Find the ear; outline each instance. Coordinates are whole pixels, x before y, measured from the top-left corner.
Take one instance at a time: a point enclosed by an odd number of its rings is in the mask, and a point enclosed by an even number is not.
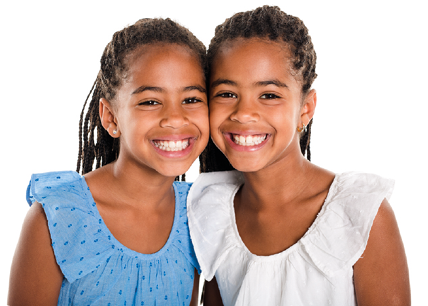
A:
[[[317,97],[316,92],[313,88],[306,96],[304,99],[303,105],[301,109],[300,117],[301,123],[307,126],[314,115],[317,102]]]
[[[112,106],[111,105],[105,98],[101,98],[99,102],[99,111],[101,122],[102,125],[109,134],[110,136],[114,138],[118,138],[120,136],[120,132],[118,127],[116,118],[112,110]]]

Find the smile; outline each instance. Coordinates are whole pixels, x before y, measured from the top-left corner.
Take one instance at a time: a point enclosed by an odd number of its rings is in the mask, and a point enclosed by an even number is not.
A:
[[[185,139],[176,141],[168,140],[170,141],[157,140],[153,140],[153,144],[158,148],[161,150],[166,151],[181,151],[185,149],[189,146],[189,139]]]
[[[264,141],[266,139],[267,135],[268,134],[260,135],[245,135],[247,136],[236,134],[232,134],[232,138],[235,144],[242,146],[254,146],[258,145]]]

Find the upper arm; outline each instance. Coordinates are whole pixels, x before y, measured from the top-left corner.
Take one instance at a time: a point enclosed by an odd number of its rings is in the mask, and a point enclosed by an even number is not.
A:
[[[56,262],[53,250],[51,246],[51,241],[46,217],[43,208],[39,203],[35,202],[31,207],[25,219],[12,263],[9,286],[8,305],[57,305],[60,290],[63,278],[63,274]]]
[[[410,305],[410,291],[409,276],[406,257],[403,245],[395,217],[391,207],[385,198],[382,203],[377,214],[370,232],[370,237],[368,241],[367,246],[362,256],[354,266],[354,281],[357,300],[359,306],[374,305]]]
[[[203,296],[204,306],[223,306],[222,300],[218,286],[215,276],[213,279],[209,282],[205,281],[204,286]]]

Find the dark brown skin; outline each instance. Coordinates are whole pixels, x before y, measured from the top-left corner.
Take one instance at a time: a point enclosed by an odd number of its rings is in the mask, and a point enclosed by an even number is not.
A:
[[[121,148],[118,160],[85,175],[86,180],[101,216],[114,237],[129,249],[145,254],[155,253],[164,246],[170,234],[174,219],[175,209],[175,195],[172,185],[176,176],[185,172],[204,149],[209,138],[208,111],[204,77],[198,59],[185,48],[175,45],[155,45],[145,47],[144,52],[134,59],[127,82],[118,91],[116,105],[104,99],[100,100],[100,115],[103,126],[113,137],[120,137]],[[45,214],[40,204],[36,202],[30,209],[24,224],[12,265],[8,301],[8,305],[57,305],[63,276],[55,260]],[[186,154],[173,158],[157,153],[152,141],[169,137],[179,137],[192,139],[191,150]],[[196,305],[198,292],[199,276],[195,270],[194,284],[191,305]],[[156,89],[136,92],[142,86]],[[113,129],[119,132],[113,134]]]
[[[35,202],[30,209],[24,221],[21,233],[15,252],[12,264],[10,276],[9,286],[8,305],[12,306],[19,305],[52,306],[57,304],[63,277],[63,275],[55,259],[53,250],[51,246],[51,241],[46,218],[43,208],[39,203]]]
[[[401,239],[398,226],[392,209],[387,200],[384,200],[378,212],[371,230],[367,246],[364,253],[354,266],[354,280],[358,305],[411,305],[409,274],[404,246]]]
[[[239,234],[247,248],[254,254],[267,256],[281,252],[298,242],[314,221],[323,204],[334,177],[333,173],[314,165],[305,159],[300,152],[299,135],[296,128],[308,123],[314,114],[317,98],[314,90],[302,95],[300,82],[290,72],[289,62],[284,60],[289,56],[287,47],[280,43],[252,38],[254,39],[238,39],[223,46],[214,60],[210,82],[210,118],[211,136],[217,146],[226,156],[233,166],[244,173],[245,182],[234,198],[234,204],[237,226]],[[358,305],[410,305],[410,290],[407,263],[403,245],[394,215],[388,202],[384,200],[376,217],[370,235],[366,249],[361,259],[354,265],[355,287]],[[258,135],[269,134],[270,137],[262,149],[250,151],[237,150],[235,145],[230,142],[230,133],[241,135]],[[204,305],[222,305],[216,279],[206,283]]]

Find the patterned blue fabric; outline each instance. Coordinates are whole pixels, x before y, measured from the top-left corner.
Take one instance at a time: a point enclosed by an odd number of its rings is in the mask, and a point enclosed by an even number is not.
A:
[[[142,254],[129,249],[116,240],[104,223],[98,211],[85,179],[76,172],[55,172],[33,175],[27,190],[27,200],[30,205],[35,201],[41,203],[46,215],[56,260],[64,276],[58,305],[165,305],[189,305],[193,287],[194,269],[200,270],[190,238],[187,220],[186,203],[187,194],[191,184],[174,182],[175,198],[175,213],[173,226],[169,237],[162,249],[153,254]]]

